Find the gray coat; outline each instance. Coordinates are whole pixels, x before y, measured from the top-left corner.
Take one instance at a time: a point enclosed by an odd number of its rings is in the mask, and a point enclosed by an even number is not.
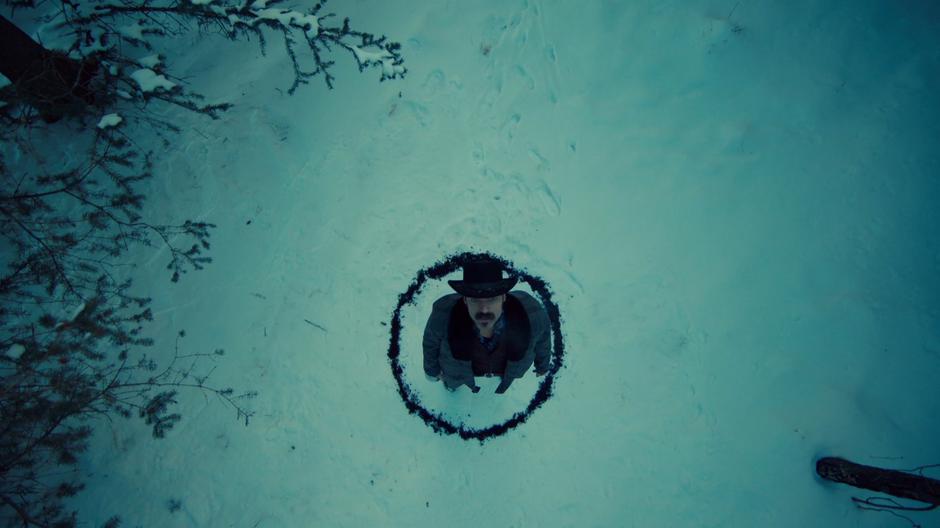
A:
[[[442,297],[435,302],[424,332],[423,342],[425,374],[434,377],[439,376],[450,390],[465,384],[476,392],[478,388],[475,383],[471,358],[460,352],[466,348],[464,344],[471,334],[467,327],[473,324],[462,307],[462,295],[454,293]],[[547,372],[550,360],[550,342],[551,328],[547,313],[541,303],[525,291],[512,291],[507,294],[503,315],[507,320],[507,326],[501,339],[506,339],[509,356],[498,392],[504,392],[514,380],[523,376],[534,363],[537,374]]]

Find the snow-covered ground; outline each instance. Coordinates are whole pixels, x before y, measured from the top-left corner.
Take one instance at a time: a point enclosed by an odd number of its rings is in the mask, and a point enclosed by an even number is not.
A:
[[[218,121],[181,115],[185,131],[159,156],[148,205],[153,222],[198,218],[215,223],[211,266],[170,284],[166,252],[141,253],[135,287],[154,298],[156,353],[172,358],[174,335],[185,328],[181,353],[225,351],[209,381],[260,392],[248,427],[221,401],[193,391],[178,397],[183,420],[161,441],[138,421],[102,422],[83,463],[88,488],[72,502],[89,527],[119,513],[127,526],[232,527],[494,526],[521,527],[910,526],[903,518],[856,509],[849,497],[869,494],[816,479],[812,463],[823,454],[896,469],[940,462],[937,374],[940,369],[940,108],[931,93],[940,93],[940,10],[931,2],[816,1],[570,2],[526,0],[475,2],[362,1],[328,4],[363,30],[386,34],[403,45],[407,78],[378,84],[376,70],[359,75],[350,57],[337,55],[335,91],[316,81],[288,97],[291,69],[275,38],[262,58],[255,44],[192,36],[178,39],[180,53],[168,62],[211,101],[237,104]],[[436,434],[404,407],[388,364],[389,322],[398,297],[420,269],[460,251],[492,251],[549,282],[561,311],[566,355],[552,398],[523,425],[484,444]],[[452,290],[437,280],[403,314],[402,358],[406,378],[429,403],[472,425],[523,409],[539,382],[531,375],[500,397],[491,391],[450,393],[426,381],[421,371],[421,335],[432,301]],[[940,514],[915,517],[928,527]]]

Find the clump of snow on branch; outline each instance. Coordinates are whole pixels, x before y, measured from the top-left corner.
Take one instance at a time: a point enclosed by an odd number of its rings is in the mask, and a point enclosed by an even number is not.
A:
[[[381,65],[383,73],[382,79],[393,78],[397,75],[403,75],[406,71],[404,66],[400,63],[396,64],[396,57],[384,48],[374,51],[368,51],[352,44],[350,47],[361,65],[366,66],[375,64]]]
[[[97,125],[97,128],[102,129],[118,126],[123,120],[118,114],[112,113],[106,115],[101,118]]]
[[[154,54],[139,59],[137,60],[138,64],[145,68],[153,69],[161,63],[161,59],[159,54]]]
[[[139,86],[142,91],[146,93],[161,90],[171,90],[177,85],[169,80],[164,75],[158,74],[149,68],[145,68],[133,72],[130,76]]]
[[[16,343],[8,348],[6,352],[6,356],[11,359],[15,360],[19,359],[21,355],[25,352],[25,348],[22,344]]]
[[[297,11],[273,8],[269,8],[255,12],[256,18],[250,24],[255,25],[263,20],[274,20],[279,22],[285,26],[293,26],[303,29],[308,39],[313,39],[317,37],[319,33],[319,19],[314,15],[301,13]]]

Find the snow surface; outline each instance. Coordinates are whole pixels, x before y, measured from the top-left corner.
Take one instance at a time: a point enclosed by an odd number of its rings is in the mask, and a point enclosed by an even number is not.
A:
[[[135,23],[124,26],[118,28],[117,31],[122,35],[127,38],[140,41],[144,40],[143,30],[144,28],[139,20],[134,22]]]
[[[402,42],[408,77],[378,84],[375,70],[359,74],[350,57],[336,56],[336,91],[313,82],[290,97],[278,95],[292,80],[287,57],[223,41],[181,39],[169,62],[205,96],[238,104],[218,121],[180,113],[185,132],[156,161],[147,215],[154,224],[191,218],[215,222],[210,267],[169,283],[166,250],[137,250],[136,288],[154,298],[153,353],[171,357],[175,334],[183,328],[182,354],[224,349],[209,383],[261,391],[247,428],[224,403],[194,391],[178,395],[183,420],[161,441],[138,421],[101,422],[82,465],[88,487],[71,502],[89,527],[119,513],[128,526],[258,527],[487,526],[545,527],[670,526],[910,526],[902,518],[855,508],[849,497],[870,495],[817,480],[812,463],[824,454],[897,469],[939,462],[940,276],[938,118],[938,14],[933,4],[810,0],[782,3],[694,2],[552,3],[530,0],[453,3],[363,1],[330,7],[360,27]],[[552,398],[519,428],[483,444],[435,434],[403,407],[386,358],[391,309],[419,269],[464,249],[495,252],[549,282],[562,313],[566,355]],[[428,286],[402,316],[405,377],[428,405],[475,425],[522,410],[538,383],[529,375],[501,397],[490,391],[448,393],[421,372],[421,333],[434,299],[451,291],[443,279]],[[937,513],[910,514],[928,526]]]
[[[113,42],[108,42],[105,31],[98,27],[93,26],[83,38],[79,42],[79,47],[70,51],[69,56],[74,59],[80,59],[91,55],[97,52],[105,51],[109,49],[113,46]],[[59,45],[62,45],[62,41],[58,39]],[[36,39],[41,42],[45,41],[41,39]]]

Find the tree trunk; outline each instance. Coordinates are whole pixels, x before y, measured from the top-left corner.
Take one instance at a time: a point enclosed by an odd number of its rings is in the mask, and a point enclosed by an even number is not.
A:
[[[85,106],[93,104],[95,99],[90,83],[98,70],[97,60],[75,60],[60,52],[47,50],[5,17],[0,16],[0,72],[9,79],[14,86],[19,99],[37,109],[45,120],[54,121],[66,114],[80,112]]]
[[[817,461],[816,470],[820,477],[829,480],[846,484],[853,486],[934,505],[940,505],[940,481],[926,477],[905,472],[878,468],[854,463],[844,459],[832,457],[826,457]]]

